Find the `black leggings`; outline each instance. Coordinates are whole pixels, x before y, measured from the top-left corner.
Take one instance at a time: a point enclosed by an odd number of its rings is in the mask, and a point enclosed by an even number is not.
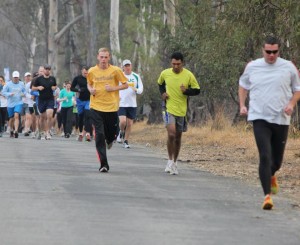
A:
[[[91,114],[90,110],[85,110],[80,114],[79,115],[79,132],[81,133],[83,130],[83,126],[85,130],[88,133],[92,134],[92,127]]]
[[[259,175],[264,193],[265,195],[270,194],[271,190],[271,178],[280,168],[282,163],[284,152],[285,147],[287,139],[289,126],[287,125],[280,125],[272,123],[269,123],[263,120],[253,120],[253,126],[254,134],[259,153]]]
[[[4,127],[6,122],[8,121],[7,108],[8,107],[0,107],[0,115],[1,113],[0,118],[1,118],[0,122],[0,126],[1,128],[0,127],[0,132],[4,131]]]
[[[115,140],[116,136],[117,128],[118,116],[117,112],[104,112],[98,111],[91,109],[90,111],[93,124],[95,128],[95,138],[96,148],[99,158],[101,167],[105,167],[109,168],[106,151],[106,143],[109,144],[113,142]]]

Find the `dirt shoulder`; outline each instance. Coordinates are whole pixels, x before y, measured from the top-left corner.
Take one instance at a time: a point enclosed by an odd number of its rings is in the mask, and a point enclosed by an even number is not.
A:
[[[243,128],[235,128],[225,129],[221,131],[213,131],[210,126],[198,128],[196,127],[190,127],[188,132],[182,135],[182,144],[179,159],[182,163],[189,164],[204,171],[207,171],[215,175],[237,178],[255,185],[260,185],[258,174],[258,155],[252,132]],[[300,194],[299,190],[300,184],[300,140],[295,138],[290,137],[287,144],[283,164],[281,169],[277,174],[280,187],[280,192],[285,196],[293,200],[293,206],[300,209]],[[166,131],[163,125],[147,125],[143,122],[134,124],[131,138],[131,142],[145,145],[159,151],[167,156],[166,145]]]

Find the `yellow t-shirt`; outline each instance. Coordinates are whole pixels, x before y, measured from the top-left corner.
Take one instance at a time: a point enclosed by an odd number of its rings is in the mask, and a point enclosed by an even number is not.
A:
[[[91,95],[90,100],[90,108],[98,111],[107,112],[113,112],[118,111],[119,107],[119,91],[115,91],[109,92],[105,90],[105,85],[107,84],[111,86],[119,86],[119,82],[126,83],[128,79],[124,75],[121,69],[118,67],[110,65],[107,69],[100,69],[98,65],[90,68],[87,77],[87,81],[89,85],[96,89],[96,95]]]
[[[163,71],[160,76],[157,83],[161,86],[164,82],[166,86],[166,93],[170,96],[166,101],[166,107],[168,112],[176,116],[183,117],[187,114],[187,100],[188,96],[183,94],[180,88],[182,84],[187,88],[194,88],[201,89],[194,75],[188,70],[184,68],[179,74],[173,72],[172,67]]]

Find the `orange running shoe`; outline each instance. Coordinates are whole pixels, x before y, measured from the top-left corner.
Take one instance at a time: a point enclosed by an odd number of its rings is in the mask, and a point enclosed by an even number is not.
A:
[[[269,194],[267,195],[266,196],[263,203],[262,208],[265,210],[271,210],[273,207],[274,206],[273,203],[271,196]]]
[[[279,187],[276,176],[272,176],[271,179],[271,193],[275,195],[276,194],[279,192]]]

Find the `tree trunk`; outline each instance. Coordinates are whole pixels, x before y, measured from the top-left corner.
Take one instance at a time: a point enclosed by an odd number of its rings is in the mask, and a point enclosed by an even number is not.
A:
[[[49,0],[49,22],[48,43],[48,62],[52,67],[52,73],[55,77],[57,75],[58,53],[58,48],[60,40],[65,33],[77,22],[84,17],[83,16],[83,15],[78,16],[74,19],[72,20],[68,23],[58,32],[58,15],[57,17],[58,9],[58,1],[56,0]]]
[[[74,28],[71,28],[69,35],[68,43],[70,48],[70,70],[71,76],[72,78],[79,74],[80,69],[82,64],[81,65],[81,61],[80,56],[78,52],[80,49],[78,38],[78,37]],[[68,19],[69,22],[75,18],[74,9],[73,5],[67,5]]]
[[[170,32],[174,37],[175,35],[175,29],[176,23],[175,12],[175,7],[176,5],[175,0],[164,0],[164,25],[168,27],[170,31]]]
[[[96,26],[96,17],[95,19],[96,13],[96,0],[80,0],[79,2],[81,3],[83,12],[85,28],[86,46],[87,53],[86,62],[87,65],[90,66],[94,63],[95,63],[95,59],[97,52],[96,41],[99,34],[98,28]]]
[[[119,65],[121,64],[121,60],[117,57],[120,53],[119,31],[118,24],[119,26],[119,0],[111,0],[111,4],[110,21],[110,41],[112,57],[112,63],[115,65]]]
[[[58,23],[58,1],[56,0],[49,0],[49,22],[48,41],[48,62],[52,67],[52,73],[55,77],[57,73],[57,60],[58,46],[56,42],[55,41],[55,34],[57,33]]]

